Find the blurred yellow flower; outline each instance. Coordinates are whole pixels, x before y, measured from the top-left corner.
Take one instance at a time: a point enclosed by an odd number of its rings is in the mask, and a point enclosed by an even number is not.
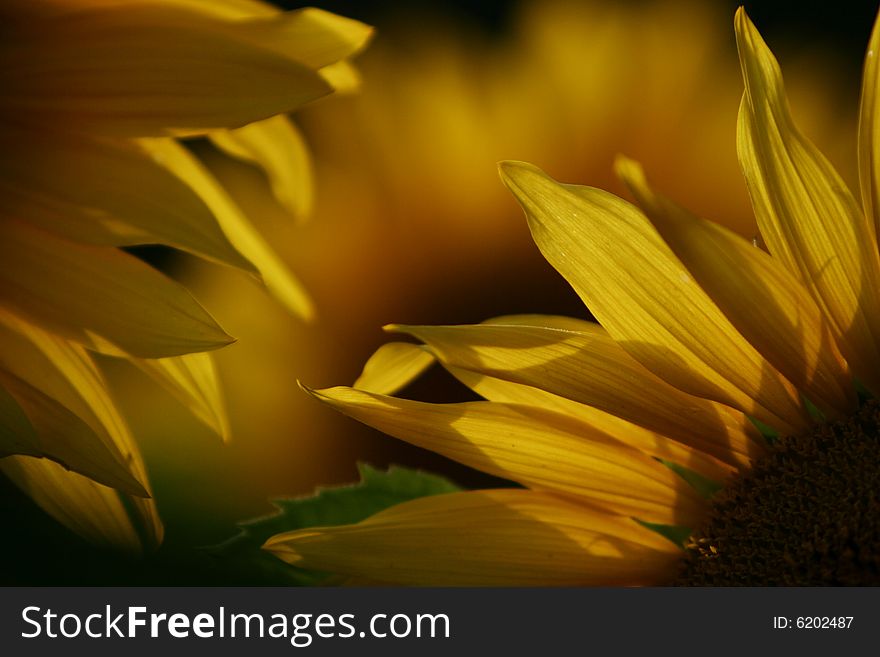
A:
[[[293,312],[309,318],[312,304],[291,274],[222,187],[177,138],[206,135],[228,154],[263,166],[280,201],[297,216],[309,211],[311,178],[301,137],[285,114],[356,79],[346,59],[365,46],[370,27],[314,8],[285,13],[259,0],[38,0],[4,4],[0,11],[0,116],[0,262],[0,469],[51,515],[88,539],[134,550],[161,542],[162,530],[140,454],[97,366],[93,353],[129,359],[181,399],[197,417],[226,439],[228,425],[212,362],[204,353],[233,341],[185,289],[119,247],[160,243],[241,270],[260,280]]]
[[[416,584],[709,584],[877,584],[880,579],[877,487],[880,482],[880,413],[874,401],[859,407],[856,385],[880,395],[880,255],[878,251],[878,110],[880,22],[876,23],[866,58],[859,135],[862,208],[822,153],[796,128],[789,111],[779,65],[742,8],[734,21],[745,88],[738,121],[738,156],[767,252],[718,224],[700,219],[650,189],[638,164],[620,157],[615,168],[642,209],[600,189],[560,184],[532,164],[502,162],[501,178],[523,207],[535,243],[601,324],[548,315],[504,317],[478,325],[389,327],[422,340],[423,346],[395,342],[378,351],[355,386],[316,391],[314,396],[346,414],[397,437],[526,487],[442,495],[399,505],[355,525],[313,528],[275,536],[264,547],[291,564],[377,581]],[[388,396],[435,360],[486,400],[437,405]],[[771,450],[757,429],[785,437]],[[684,553],[666,536],[683,540],[694,530]]]

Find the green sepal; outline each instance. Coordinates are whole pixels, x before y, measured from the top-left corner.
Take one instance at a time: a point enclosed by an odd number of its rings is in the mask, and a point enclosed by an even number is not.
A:
[[[663,459],[656,459],[677,474],[683,479],[703,497],[710,500],[715,494],[723,488],[723,485],[696,472],[682,465]]]
[[[679,547],[684,548],[686,543],[693,531],[692,529],[684,526],[660,524],[641,520],[637,518],[632,518],[639,524],[646,528],[659,534],[674,543]]]
[[[780,437],[779,432],[756,418],[751,416],[747,416],[752,423],[761,433],[768,445],[773,445],[777,443]]]

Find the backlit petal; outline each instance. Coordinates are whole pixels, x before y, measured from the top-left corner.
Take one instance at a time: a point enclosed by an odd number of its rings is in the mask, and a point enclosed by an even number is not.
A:
[[[369,358],[353,387],[363,391],[389,395],[395,393],[407,385],[435,362],[434,356],[417,344],[398,342],[391,342],[383,345]]]
[[[535,321],[554,322],[558,327],[560,320],[567,320],[568,329],[520,325],[502,325],[495,322],[468,326],[447,326],[391,327],[410,334],[425,342],[444,366],[466,369],[504,380],[527,385],[601,410],[652,431],[710,453],[732,464],[748,462],[748,455],[755,452],[753,439],[758,437],[752,425],[744,416],[722,405],[685,394],[652,374],[615,343],[598,324],[567,318],[535,317]]]
[[[545,257],[568,281],[612,338],[640,363],[671,384],[691,394],[727,404],[786,432],[806,427],[808,420],[795,389],[740,335],[665,244],[645,216],[629,203],[599,189],[558,184],[536,167],[523,163],[502,163],[501,176],[525,210],[533,238]]]
[[[874,25],[865,58],[861,94],[858,142],[859,173],[861,196],[866,219],[873,222],[875,239],[880,230],[880,108],[877,103],[880,92],[880,67],[877,60],[880,55],[880,14]]]
[[[538,407],[568,416],[582,425],[579,435],[585,438],[611,439],[655,457],[683,465],[716,482],[724,482],[737,471],[736,467],[711,456],[704,452],[597,409],[533,387],[488,376],[468,370],[448,366],[451,374],[471,389],[489,401]],[[735,464],[745,470],[750,462],[746,456],[735,455],[739,458]],[[755,448],[755,456],[761,450]]]
[[[347,59],[321,68],[318,72],[325,81],[333,87],[334,91],[338,94],[350,94],[360,89],[362,82],[361,74]]]
[[[87,345],[95,344],[91,336],[96,335],[128,353],[145,357],[160,357],[218,348],[232,341],[186,290],[133,256],[112,248],[87,246],[68,241],[10,218],[5,218],[0,225],[0,302],[51,329]]]
[[[739,157],[761,232],[771,254],[802,280],[828,319],[840,341],[841,350],[858,378],[875,393],[880,393],[880,311],[880,266],[873,226],[864,215],[843,180],[817,148],[797,130],[790,115],[779,65],[754,26],[741,8],[736,17],[736,33],[746,91],[740,110],[737,143]]]
[[[0,161],[0,209],[8,216],[19,216],[70,239],[104,245],[166,244],[255,273],[255,268],[232,247],[210,210],[192,189],[131,142],[101,140],[65,133],[49,133],[24,130],[5,130],[0,133],[0,147],[10,155]]]
[[[28,423],[24,428],[30,431],[12,436],[15,441],[0,441],[0,458],[15,454],[47,458],[83,475],[110,486],[119,488],[139,496],[147,496],[146,490],[133,476],[129,469],[87,424],[64,406],[25,381],[0,367],[0,394],[4,399],[4,411],[10,410],[9,401],[15,402]],[[7,425],[4,421],[3,434],[19,427]]]
[[[10,371],[71,411],[97,435],[142,486],[140,495],[151,492],[144,466],[138,449],[121,415],[115,405],[103,377],[84,347],[57,337],[4,311],[0,315],[3,337],[0,346],[3,363]],[[0,461],[11,478],[41,506],[58,520],[93,541],[119,545],[123,535],[136,533],[148,548],[158,546],[162,537],[162,526],[152,499],[124,494],[80,476],[44,459],[10,457]],[[123,521],[130,528],[124,532],[118,528]]]
[[[270,539],[263,547],[290,564],[397,584],[536,586],[567,585],[634,585],[662,583],[670,578],[680,554],[672,543],[644,529],[631,520],[560,500],[546,493],[518,490],[485,490],[433,496],[398,505],[354,525],[308,529],[278,535]]]
[[[703,516],[703,503],[683,481],[655,460],[636,450],[597,436],[586,438],[578,433],[584,428],[571,418],[542,409],[489,402],[470,402],[455,404],[435,404],[406,400],[340,387],[311,392],[320,400],[353,418],[400,439],[428,449],[475,468],[535,488],[559,492],[585,500],[617,512],[660,523],[690,525]]]
[[[163,165],[186,182],[204,201],[213,212],[223,230],[231,242],[259,271],[267,288],[293,313],[307,319],[314,317],[314,306],[302,286],[263,238],[219,183],[192,154],[173,139],[146,139],[140,141]]]
[[[194,416],[211,429],[224,441],[230,440],[231,431],[218,376],[211,354],[196,353],[172,358],[152,359],[129,359],[134,365],[148,374],[189,409]]]
[[[776,368],[803,391],[806,396],[830,416],[845,414],[856,409],[857,401],[847,365],[838,351],[829,326],[810,295],[794,276],[768,254],[722,226],[696,217],[650,189],[639,165],[621,158],[618,162],[618,171],[666,243],[741,334]]]
[[[216,145],[232,156],[259,165],[267,175],[274,196],[295,217],[301,219],[310,215],[313,199],[313,176],[309,153],[301,134],[292,121],[285,116],[280,115],[233,130],[220,130],[210,133],[209,137]]]

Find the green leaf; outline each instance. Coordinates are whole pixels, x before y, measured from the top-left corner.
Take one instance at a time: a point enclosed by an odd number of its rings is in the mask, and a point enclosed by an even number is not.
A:
[[[356,523],[399,503],[422,497],[459,491],[459,487],[443,477],[398,466],[392,466],[384,472],[365,464],[358,464],[361,482],[347,486],[318,489],[312,497],[271,500],[278,512],[267,516],[239,523],[240,534],[209,550],[214,556],[233,561],[244,559],[268,569],[276,570],[281,584],[316,584],[326,578],[325,574],[308,571],[287,565],[260,549],[264,542],[276,534],[308,527],[338,525]]]

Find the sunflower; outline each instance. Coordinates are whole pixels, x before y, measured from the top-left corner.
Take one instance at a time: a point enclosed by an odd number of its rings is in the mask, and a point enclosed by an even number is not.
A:
[[[225,439],[228,427],[212,362],[203,352],[224,346],[232,340],[185,289],[122,248],[157,243],[244,271],[261,282],[291,311],[308,318],[312,305],[298,283],[218,183],[179,139],[204,135],[231,156],[261,165],[281,202],[298,216],[308,211],[308,164],[299,134],[285,113],[355,82],[354,72],[346,59],[362,48],[371,33],[366,25],[315,9],[284,12],[258,0],[38,0],[5,4],[0,11],[0,147],[0,454],[0,469],[52,516],[90,540],[136,551],[160,543],[162,532],[142,460],[100,370],[96,354],[125,358],[160,382]]]
[[[559,184],[532,164],[502,162],[500,176],[524,209],[533,237],[546,259],[567,279],[599,323],[539,315],[504,317],[471,326],[393,326],[424,344],[390,343],[372,357],[355,387],[314,391],[319,400],[394,436],[520,484],[522,488],[473,491],[426,498],[392,507],[356,525],[312,528],[275,536],[264,547],[289,563],[379,582],[416,584],[621,585],[648,584],[863,584],[880,582],[880,410],[871,398],[880,392],[880,258],[878,254],[878,110],[880,23],[875,25],[865,63],[859,134],[861,207],[823,155],[796,128],[790,116],[779,65],[742,8],[736,14],[735,29],[745,87],[738,120],[737,150],[766,252],[719,225],[693,215],[651,189],[638,164],[620,157],[615,167],[640,207],[596,188]],[[436,361],[486,400],[456,404],[431,404],[388,396]]]
[[[413,452],[365,427],[351,426],[304,395],[290,393],[293,376],[323,386],[351,381],[366,357],[384,340],[378,327],[392,320],[423,324],[471,322],[512,310],[527,312],[545,303],[565,314],[576,314],[578,302],[537,252],[495,172],[497,160],[512,157],[539,163],[559,179],[589,181],[597,187],[623,190],[609,167],[618,148],[639,159],[647,169],[662,175],[652,182],[694,208],[751,239],[757,232],[744,185],[724,184],[738,175],[735,145],[729,135],[743,89],[726,20],[713,3],[670,0],[637,3],[544,0],[521,2],[502,38],[469,39],[464,27],[426,19],[381,25],[382,36],[357,62],[366,83],[359,93],[304,109],[296,115],[312,150],[319,197],[311,225],[302,231],[279,212],[260,175],[211,151],[204,160],[287,261],[293,262],[321,304],[322,331],[284,315],[261,290],[234,271],[190,259],[185,283],[240,342],[215,354],[234,430],[249,437],[219,451],[214,475],[195,465],[205,475],[198,513],[235,518],[228,500],[250,501],[236,512],[242,518],[263,513],[260,500],[279,493],[305,494],[317,485],[348,480],[355,458],[400,459]],[[815,137],[836,164],[847,165],[842,146],[854,145],[856,111],[842,108],[833,78],[790,58],[786,66],[786,83],[801,126]],[[152,446],[154,472],[159,473],[163,453],[185,483],[190,477],[181,471],[172,417],[145,413],[146,422],[132,424]],[[854,164],[841,170],[847,180],[857,180]],[[423,453],[425,468],[440,459]],[[523,287],[498,282],[501,278],[521,281]],[[130,393],[143,400],[143,385]]]

